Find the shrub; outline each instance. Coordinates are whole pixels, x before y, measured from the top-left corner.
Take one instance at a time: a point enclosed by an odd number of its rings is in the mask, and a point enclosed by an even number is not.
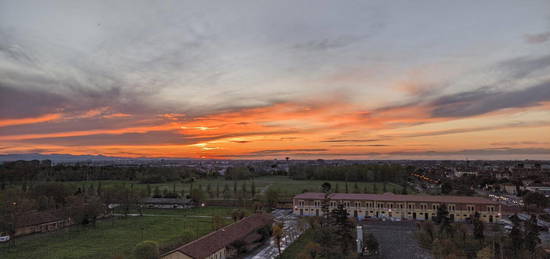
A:
[[[137,244],[135,248],[134,249],[134,257],[137,259],[158,259],[160,258],[159,247],[157,242],[153,241],[144,241],[142,242]]]

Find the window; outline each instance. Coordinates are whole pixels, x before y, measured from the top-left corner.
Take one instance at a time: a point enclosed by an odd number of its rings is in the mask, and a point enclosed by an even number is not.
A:
[[[349,201],[345,201],[344,203],[344,207],[346,208],[350,206],[350,202]]]
[[[414,204],[408,204],[408,208],[410,209],[414,209],[415,208]]]
[[[331,201],[330,203],[330,207],[336,207],[337,206],[337,202],[335,201]]]
[[[321,201],[317,200],[314,201],[314,206],[317,207],[321,207]]]
[[[302,200],[299,201],[299,206],[302,207],[305,205],[305,202]]]
[[[473,205],[467,205],[467,210],[472,212],[475,211],[475,206]]]
[[[355,207],[357,208],[361,207],[361,202],[355,202]]]
[[[489,212],[494,212],[495,211],[495,207],[493,206],[488,206],[487,209]]]
[[[450,211],[454,211],[455,209],[455,205],[454,204],[450,204],[449,206],[448,204],[448,210]]]
[[[439,204],[432,204],[432,210],[437,210],[439,208]]]

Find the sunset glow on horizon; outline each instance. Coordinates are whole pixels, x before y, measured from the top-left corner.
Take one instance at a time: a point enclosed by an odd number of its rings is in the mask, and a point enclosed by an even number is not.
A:
[[[238,1],[189,2],[185,1],[113,3],[94,1],[75,7],[67,3],[58,6],[28,2],[0,4],[0,154],[23,154],[27,153],[179,158],[252,159],[454,159],[550,159],[550,2],[541,0],[526,3],[515,1],[430,1],[429,8],[421,8],[410,2],[364,1],[345,4],[322,0],[314,6],[305,1],[274,1],[266,4]],[[469,13],[471,19],[465,20],[464,13]]]

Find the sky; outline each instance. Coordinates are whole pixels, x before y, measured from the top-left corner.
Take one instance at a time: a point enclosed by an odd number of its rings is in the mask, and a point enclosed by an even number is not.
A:
[[[296,1],[174,1],[54,1],[0,0],[0,154],[22,154],[26,153],[186,158],[257,159],[456,159],[550,159],[550,2],[546,0],[435,1]]]

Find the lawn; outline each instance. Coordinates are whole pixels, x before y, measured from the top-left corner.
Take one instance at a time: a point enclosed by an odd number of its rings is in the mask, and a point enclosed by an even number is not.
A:
[[[301,236],[282,252],[282,255],[277,258],[280,259],[289,259],[300,258],[299,256],[302,252],[308,243],[313,241],[315,232],[311,229],[307,229]]]
[[[42,258],[46,259],[79,258],[93,259],[98,258],[112,258],[118,256],[122,258],[132,258],[132,250],[137,243],[143,240],[154,240],[163,245],[178,243],[182,240],[193,240],[214,230],[211,218],[191,217],[185,217],[182,210],[160,210],[154,214],[159,216],[127,217],[127,219],[105,220],[98,222],[96,227],[84,227],[76,226],[55,232],[33,235],[17,238],[17,248],[7,248],[6,244],[0,245],[0,258],[4,259],[27,258]],[[186,210],[187,216],[211,216],[216,215],[225,216],[230,215],[231,208],[224,208],[206,207]],[[229,224],[231,220],[226,219],[224,223]],[[150,213],[155,211],[146,211]]]

